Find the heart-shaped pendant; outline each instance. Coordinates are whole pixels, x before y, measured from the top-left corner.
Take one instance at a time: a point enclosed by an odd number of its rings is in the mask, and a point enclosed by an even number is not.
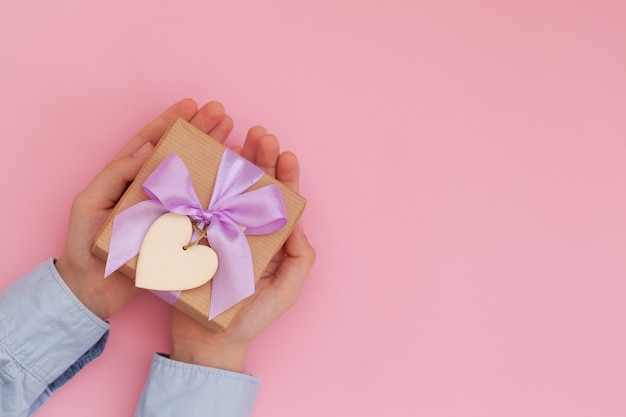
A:
[[[170,213],[166,213],[157,219],[149,229],[143,241],[139,254],[136,270],[135,286],[140,288],[165,291],[180,291],[199,287],[213,278],[218,266],[218,256],[210,247],[202,245],[194,245],[183,248],[190,243],[193,232],[191,220],[187,216]]]

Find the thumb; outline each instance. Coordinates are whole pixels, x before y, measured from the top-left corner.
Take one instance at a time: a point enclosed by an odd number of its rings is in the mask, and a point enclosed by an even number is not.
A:
[[[133,181],[148,158],[153,148],[152,144],[148,142],[142,145],[133,155],[113,160],[94,178],[92,182],[83,193],[91,202],[99,208],[107,209],[113,207],[120,198],[126,189],[129,183]]]
[[[278,289],[280,298],[288,306],[292,305],[296,300],[301,289],[315,261],[316,253],[302,229],[300,224],[292,233],[287,240],[284,247],[287,256],[285,257],[275,273],[272,285]]]

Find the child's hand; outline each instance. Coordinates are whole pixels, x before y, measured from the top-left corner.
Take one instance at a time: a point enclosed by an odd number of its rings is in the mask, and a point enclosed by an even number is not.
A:
[[[198,110],[196,103],[190,99],[185,99],[171,106],[134,136],[105,168],[96,176],[88,187],[76,196],[71,211],[68,231],[64,250],[56,262],[56,267],[64,281],[82,303],[98,316],[104,319],[118,311],[139,292],[131,280],[116,272],[104,280],[104,262],[93,256],[91,250],[98,233],[130,182],[132,182],[160,138],[179,116],[223,143],[232,129],[233,123],[231,117],[226,115],[223,106],[217,102],[210,102]]]
[[[315,260],[315,252],[299,224],[292,233],[279,253],[271,262],[256,285],[256,291],[247,301],[227,329],[220,333],[213,333],[180,311],[175,310],[172,325],[172,346],[171,359],[191,363],[239,372],[243,371],[245,355],[252,340],[291,306],[295,302],[307,275]],[[263,169],[268,174],[278,179],[291,189],[297,192],[299,184],[299,166],[295,155],[288,152],[279,155],[279,145],[277,139],[261,127],[255,127],[249,130],[243,149],[234,149],[243,156]]]

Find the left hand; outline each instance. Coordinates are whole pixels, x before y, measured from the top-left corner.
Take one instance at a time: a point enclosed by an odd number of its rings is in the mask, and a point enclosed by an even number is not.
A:
[[[223,106],[217,102],[209,102],[198,110],[197,104],[192,99],[184,99],[172,105],[133,137],[114,158],[93,180],[90,185],[76,196],[72,206],[67,236],[64,249],[56,262],[56,268],[66,284],[83,304],[102,319],[108,318],[129,302],[139,291],[131,280],[117,272],[104,279],[104,262],[92,255],[91,250],[97,235],[130,182],[132,182],[150,155],[154,147],[161,137],[177,118],[182,118],[222,143],[231,132],[233,125],[232,119],[226,114]]]

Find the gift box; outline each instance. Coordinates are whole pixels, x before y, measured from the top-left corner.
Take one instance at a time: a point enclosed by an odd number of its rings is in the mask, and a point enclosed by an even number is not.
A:
[[[121,239],[114,234],[114,223],[118,235],[122,217],[143,205],[159,204],[152,191],[146,188],[149,183],[157,182],[156,187],[169,187],[175,193],[185,188],[184,184],[167,184],[175,180],[164,169],[165,164],[178,163],[179,170],[188,171],[190,182],[187,188],[192,188],[205,213],[216,198],[213,196],[217,178],[216,194],[227,195],[230,190],[223,187],[243,187],[237,173],[222,172],[236,166],[248,173],[254,172],[257,168],[184,120],[178,119],[161,139],[150,158],[117,204],[98,236],[92,251],[94,255],[105,261],[112,257],[111,252],[121,252],[118,247],[111,248],[113,236],[113,245],[142,242],[144,232],[139,233],[133,232]],[[220,257],[216,277],[200,287],[181,291],[157,292],[161,297],[211,330],[220,331],[227,327],[247,300],[243,299],[209,320],[212,292],[216,296],[231,280],[242,279],[236,268],[248,268],[256,283],[271,260],[281,248],[303,212],[306,202],[303,197],[290,190],[277,180],[259,171],[254,183],[242,192],[234,192],[243,196],[259,195],[263,198],[248,198],[255,204],[261,204],[257,209],[247,201],[246,207],[255,217],[257,212],[262,216],[267,210],[263,207],[265,192],[271,189],[282,202],[284,213],[283,221],[274,223],[271,233],[261,227],[260,233],[249,234],[245,225],[239,225],[243,237],[238,244],[248,248],[238,248],[242,255],[232,253],[227,245],[216,252],[228,255],[230,259]],[[134,256],[116,269],[134,280],[137,268],[138,256]],[[140,223],[148,221],[138,211],[135,220]],[[208,241],[211,242],[211,221],[207,221],[209,233]],[[222,281],[216,285],[218,275]],[[269,209],[274,210],[276,201]],[[234,235],[231,229],[227,234]],[[208,244],[205,238],[201,243]],[[222,181],[227,176],[233,177]]]

